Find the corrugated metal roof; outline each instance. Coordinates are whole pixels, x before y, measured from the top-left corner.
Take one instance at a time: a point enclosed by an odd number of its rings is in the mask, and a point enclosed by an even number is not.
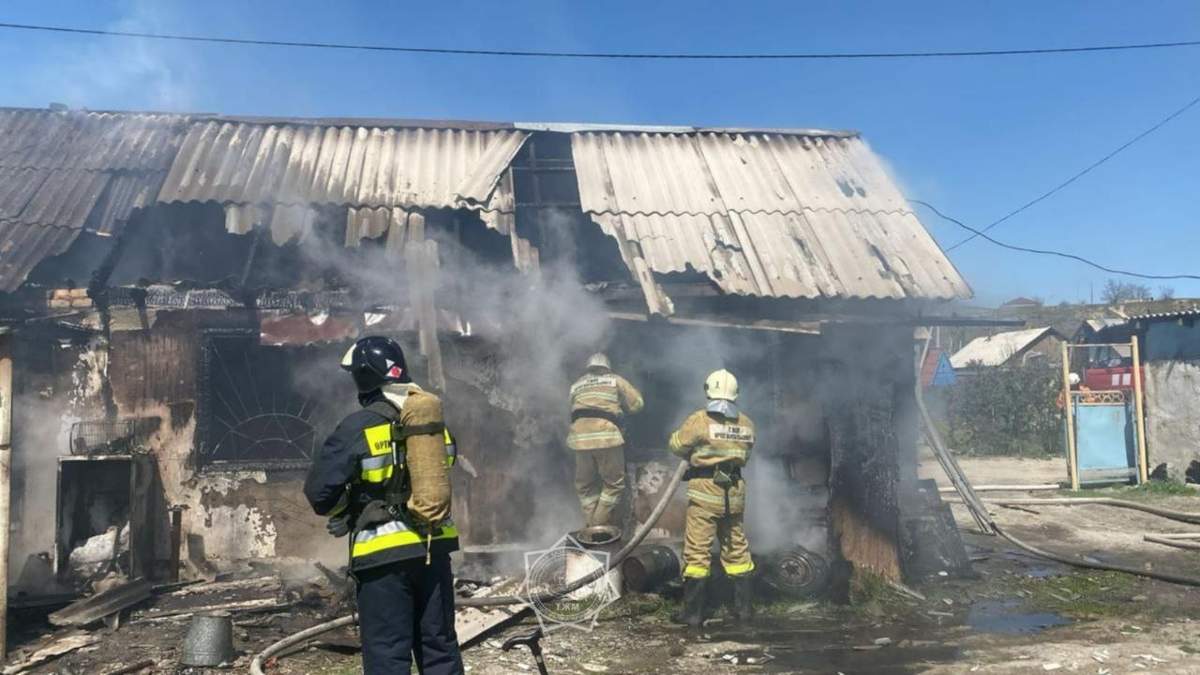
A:
[[[625,243],[622,250],[635,274],[641,265],[658,274],[698,271],[705,274],[725,292],[742,295],[800,298],[969,298],[971,290],[919,221],[866,143],[856,136],[788,136],[766,133],[704,133],[682,134],[591,132],[571,135],[583,209],[610,235]],[[647,290],[652,310],[656,303]]]
[[[1134,315],[1130,315],[1130,320],[1147,319],[1164,319],[1183,318],[1200,316],[1200,305],[1192,307],[1182,308],[1170,311],[1149,313]]]
[[[182,136],[187,117],[177,115],[104,113],[17,109],[0,109],[0,255],[0,291],[14,291],[42,259],[65,252],[81,231],[112,235],[135,209],[149,204],[157,193]]]
[[[528,134],[514,130],[482,130],[265,124],[207,121],[191,126],[159,195],[160,202],[210,201],[227,204],[333,204],[360,207],[469,208],[493,209],[497,183]]]
[[[976,338],[950,357],[951,364],[956,369],[974,366],[993,367],[1002,365],[1010,359],[1042,338],[1046,334],[1055,332],[1049,326],[1018,331],[998,333],[994,335]]]

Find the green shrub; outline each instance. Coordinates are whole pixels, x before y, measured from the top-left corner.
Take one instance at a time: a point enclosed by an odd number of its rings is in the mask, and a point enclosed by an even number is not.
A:
[[[1062,413],[1055,403],[1061,388],[1061,375],[1059,370],[1040,365],[999,368],[982,368],[977,373],[959,377],[957,383],[941,392],[945,404],[939,407],[945,416],[941,421],[951,447],[964,454],[983,455],[1044,456],[1062,453]]]

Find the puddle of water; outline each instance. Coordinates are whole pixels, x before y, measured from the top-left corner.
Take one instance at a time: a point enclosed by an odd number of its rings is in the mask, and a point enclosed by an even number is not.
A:
[[[981,601],[972,605],[968,613],[966,622],[969,627],[977,632],[1007,634],[1034,634],[1051,627],[1069,624],[1070,620],[1055,613],[1041,612],[1020,612],[1020,603],[1013,601]]]

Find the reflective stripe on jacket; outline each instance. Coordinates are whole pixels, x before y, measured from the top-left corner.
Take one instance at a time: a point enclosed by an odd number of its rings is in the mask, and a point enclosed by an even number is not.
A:
[[[329,515],[348,490],[350,508],[357,516],[370,501],[386,501],[388,482],[400,471],[406,471],[411,494],[403,508],[404,522],[394,520],[358,528],[350,538],[351,568],[357,570],[400,560],[425,556],[427,547],[434,553],[448,553],[458,548],[457,531],[450,519],[450,493],[449,470],[453,454],[453,436],[444,429],[440,399],[413,385],[407,385],[402,397],[389,398],[393,403],[400,402],[399,427],[429,431],[409,436],[400,443],[393,443],[393,422],[377,411],[365,408],[349,415],[327,440],[315,457],[305,484],[305,493],[317,514]],[[365,403],[369,405],[382,400],[381,396]]]
[[[570,391],[571,411],[575,414],[567,438],[568,447],[575,450],[589,450],[611,448],[624,445],[624,438],[620,428],[610,418],[620,418],[627,414],[636,414],[642,410],[644,403],[641,393],[621,376],[611,372],[588,372],[572,385]],[[596,411],[608,418],[586,416],[586,411]]]
[[[743,413],[735,420],[702,410],[691,414],[670,438],[669,447],[672,453],[686,460],[694,467],[707,467],[722,464],[729,464],[740,467],[745,465],[749,458],[755,439],[754,423]],[[688,481],[688,501],[712,512],[724,512],[726,495],[729,500],[730,513],[744,513],[746,494],[746,482],[740,479],[726,491],[710,478],[695,478]]]

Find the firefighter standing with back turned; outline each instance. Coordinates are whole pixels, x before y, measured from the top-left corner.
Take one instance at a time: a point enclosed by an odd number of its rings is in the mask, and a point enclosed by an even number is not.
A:
[[[671,452],[689,462],[686,522],[684,553],[684,602],[682,612],[673,618],[698,631],[703,624],[705,585],[710,573],[711,552],[714,537],[720,542],[720,559],[725,572],[733,583],[735,620],[750,621],[752,610],[752,573],[754,566],[742,525],[746,499],[746,485],[740,472],[749,458],[755,435],[753,422],[737,408],[738,387],[736,378],[729,371],[722,369],[710,374],[704,383],[708,406],[689,416],[671,437],[669,444]]]
[[[609,525],[614,508],[625,490],[625,474],[624,439],[621,423],[624,415],[639,413],[643,407],[642,395],[627,380],[613,372],[606,354],[596,353],[588,359],[586,373],[570,388],[571,422],[567,443],[569,448],[576,451],[576,489],[587,526]]]
[[[453,439],[443,422],[441,399],[411,382],[401,347],[387,337],[364,337],[353,345],[340,363],[353,376],[362,408],[344,419],[322,447],[311,466],[303,491],[317,514],[330,516],[328,530],[336,536],[350,535],[350,567],[357,584],[357,603],[365,675],[408,674],[414,661],[423,675],[452,675],[464,673],[455,627],[453,582],[449,554],[458,548],[457,532],[450,518],[449,468],[454,458]]]

